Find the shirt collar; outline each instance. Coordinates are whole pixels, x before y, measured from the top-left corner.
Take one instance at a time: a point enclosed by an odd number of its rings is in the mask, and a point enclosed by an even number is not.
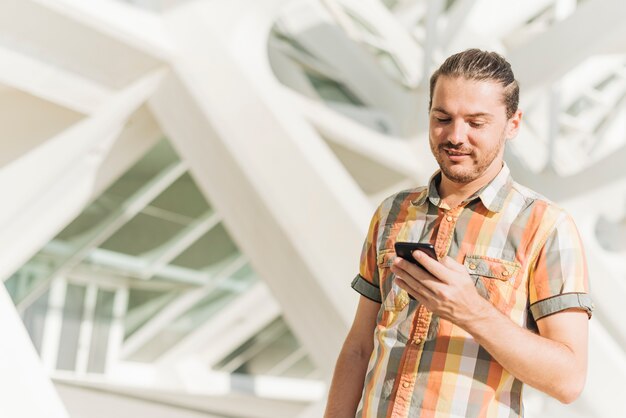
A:
[[[508,166],[504,163],[502,168],[495,178],[472,195],[463,202],[465,204],[477,198],[479,198],[487,209],[493,212],[498,212],[502,210],[505,200],[511,189],[513,182]],[[442,200],[438,193],[437,186],[441,178],[441,171],[437,170],[430,178],[428,187],[424,189],[420,195],[411,202],[416,206],[420,206],[424,204],[427,198],[437,207],[441,206]]]

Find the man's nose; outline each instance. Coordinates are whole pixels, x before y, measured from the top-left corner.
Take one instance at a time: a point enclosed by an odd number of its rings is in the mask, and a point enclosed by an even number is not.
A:
[[[464,121],[459,121],[453,120],[450,125],[450,129],[448,133],[448,141],[453,144],[457,144],[460,143],[465,142],[467,133],[466,130],[466,125]]]

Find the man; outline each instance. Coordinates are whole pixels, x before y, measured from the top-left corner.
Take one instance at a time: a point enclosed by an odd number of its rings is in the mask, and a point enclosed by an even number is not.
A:
[[[519,89],[509,63],[498,54],[472,49],[450,56],[430,78],[429,143],[440,168],[427,186],[400,192],[384,200],[374,214],[362,252],[360,271],[351,286],[362,295],[352,326],[337,362],[325,416],[329,418],[366,417],[523,417],[521,397],[524,382],[566,403],[574,401],[582,390],[586,376],[588,323],[593,308],[588,293],[587,271],[581,242],[572,219],[552,202],[513,181],[503,160],[505,142],[517,135],[523,113],[518,108]],[[394,255],[395,241],[428,242],[434,245],[439,262],[416,250],[412,254],[423,269]]]

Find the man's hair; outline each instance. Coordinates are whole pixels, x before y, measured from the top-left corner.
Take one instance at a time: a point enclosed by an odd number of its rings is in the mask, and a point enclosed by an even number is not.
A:
[[[517,111],[519,102],[519,85],[515,78],[509,62],[503,57],[495,52],[484,51],[477,49],[469,49],[453,55],[447,58],[443,63],[432,75],[430,79],[430,93],[429,110],[432,106],[432,99],[435,86],[439,76],[458,77],[462,77],[469,80],[488,81],[494,81],[499,83],[504,87],[503,98],[506,109],[507,120]]]

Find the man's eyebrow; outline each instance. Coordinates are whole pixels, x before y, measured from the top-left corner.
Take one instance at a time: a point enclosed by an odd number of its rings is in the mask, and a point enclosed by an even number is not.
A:
[[[470,114],[464,116],[467,117],[473,117],[471,118],[480,117],[493,118],[493,114],[486,112],[476,112],[478,113],[474,113]],[[430,110],[433,112],[438,112],[443,113],[449,116],[449,112],[448,112],[444,109],[440,107],[434,107]]]
[[[465,116],[470,117],[481,117],[492,118],[493,116],[493,115],[487,112],[479,112],[471,114]]]

